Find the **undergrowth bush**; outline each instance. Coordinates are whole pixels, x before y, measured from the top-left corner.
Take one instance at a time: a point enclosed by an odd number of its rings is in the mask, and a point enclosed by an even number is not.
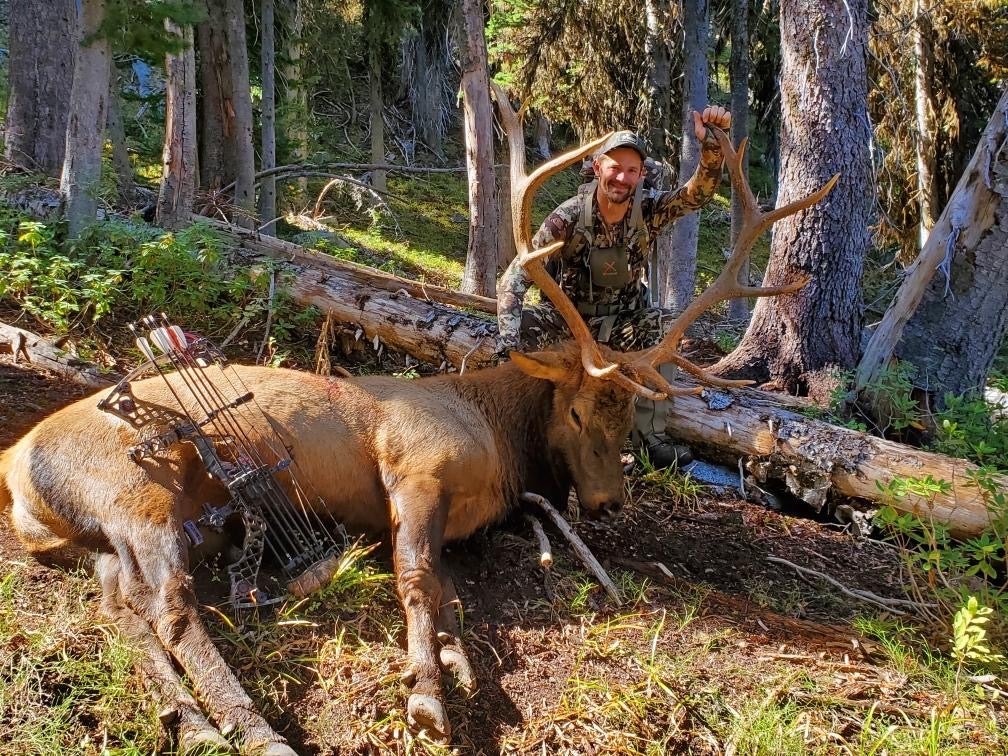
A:
[[[867,432],[869,423],[879,435],[934,428],[926,446],[932,450],[974,462],[979,468],[965,472],[967,480],[957,483],[976,489],[989,514],[989,524],[975,537],[956,540],[945,525],[910,512],[929,512],[937,497],[953,493],[953,483],[928,475],[920,477],[897,477],[877,483],[883,505],[874,521],[888,539],[902,548],[910,591],[931,620],[945,626],[958,678],[971,671],[1001,669],[1005,658],[996,650],[1008,641],[1008,495],[999,482],[1008,469],[1008,416],[981,395],[943,397],[942,407],[928,416],[913,394],[913,365],[898,363],[882,371],[865,393],[872,403],[872,417],[849,413],[853,374],[835,394],[832,406],[823,413],[832,421]]]
[[[0,299],[21,308],[45,326],[59,332],[91,327],[107,317],[120,324],[148,313],[164,311],[178,321],[209,336],[220,336],[241,322],[252,328],[265,321],[268,310],[274,308],[270,331],[272,353],[297,343],[315,320],[316,312],[296,306],[279,285],[273,301],[269,302],[270,274],[253,278],[247,268],[230,261],[221,238],[211,229],[198,223],[174,233],[138,222],[113,220],[94,224],[77,239],[67,243],[59,225],[36,222],[9,210],[0,210]]]

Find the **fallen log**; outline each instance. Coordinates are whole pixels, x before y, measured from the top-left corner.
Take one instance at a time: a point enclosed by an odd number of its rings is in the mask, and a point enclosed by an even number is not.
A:
[[[926,497],[910,495],[890,502],[895,508],[946,524],[957,538],[978,534],[989,522],[991,516],[986,504],[986,495],[971,479],[979,467],[965,460],[927,451],[802,416],[777,405],[772,394],[751,390],[733,391],[729,401],[724,393],[705,390],[704,395],[675,397],[667,417],[668,426],[678,439],[704,450],[748,459],[747,466],[757,479],[783,481],[790,491],[818,510],[824,505],[828,492],[877,502],[885,499],[882,489],[895,479],[926,479],[947,482],[948,490]],[[998,475],[993,478],[1000,489],[1008,491],[1008,476]]]
[[[79,358],[52,342],[36,334],[0,321],[0,354],[10,354],[16,364],[21,360],[44,368],[74,382],[93,388],[103,388],[114,384],[121,377],[114,373],[102,373],[98,366]]]
[[[978,468],[969,462],[879,438],[805,417],[797,412],[794,398],[750,390],[727,393],[707,391],[706,398],[690,396],[678,397],[673,401],[668,424],[676,438],[718,456],[745,459],[752,474],[759,480],[779,480],[817,511],[824,506],[828,492],[875,502],[884,499],[881,487],[898,478],[945,480],[951,488],[926,500],[916,496],[892,502],[896,508],[947,524],[958,537],[977,534],[990,520],[983,493],[968,479]],[[317,260],[325,255],[308,254],[297,245],[284,242],[291,274],[290,293],[297,301],[315,305],[340,321],[361,328],[361,335],[435,365],[471,368],[489,364],[493,358],[496,323],[479,315],[411,296],[400,278],[383,273],[380,289],[370,285],[356,270]],[[260,243],[249,237],[249,249],[262,250]],[[997,483],[1008,490],[1008,478],[999,475]],[[697,386],[684,376],[680,383]]]
[[[464,309],[496,315],[496,300],[486,297],[467,294],[432,284],[420,283],[363,265],[339,259],[275,237],[261,236],[255,231],[203,216],[193,216],[194,220],[208,226],[226,238],[237,247],[247,249],[255,254],[331,272],[344,277],[349,281],[392,292],[403,291],[417,299],[445,304]]]

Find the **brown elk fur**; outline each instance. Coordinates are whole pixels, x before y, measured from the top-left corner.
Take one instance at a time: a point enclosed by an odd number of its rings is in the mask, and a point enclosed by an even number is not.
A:
[[[586,510],[604,510],[622,504],[623,484],[618,451],[631,426],[632,394],[612,382],[587,376],[572,345],[554,351],[514,356],[510,364],[462,376],[440,376],[412,381],[378,376],[355,379],[327,378],[291,371],[252,367],[235,368],[291,451],[299,481],[323,498],[329,511],[351,528],[392,533],[398,591],[407,615],[411,720],[434,735],[449,736],[440,687],[442,667],[471,682],[472,672],[442,620],[443,584],[439,561],[442,544],[502,518],[524,490],[533,490],[564,503],[572,483]],[[148,650],[146,669],[160,695],[180,714],[183,742],[219,741],[218,731],[238,730],[245,744],[277,754],[288,752],[280,737],[261,719],[211,643],[194,608],[182,522],[199,517],[202,502],[223,502],[226,492],[209,477],[191,446],[179,443],[160,455],[134,464],[125,451],[140,440],[139,432],[122,420],[98,409],[95,395],[49,416],[0,457],[0,507],[10,507],[13,526],[29,552],[51,561],[80,549],[98,552],[96,570],[103,587],[103,609]],[[136,402],[173,407],[170,391],[159,377],[134,383]],[[211,726],[179,683],[165,650],[186,670],[219,730]]]

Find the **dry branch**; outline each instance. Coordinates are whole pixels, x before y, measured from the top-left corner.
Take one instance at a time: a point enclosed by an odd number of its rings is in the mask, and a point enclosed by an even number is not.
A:
[[[549,540],[538,518],[526,512],[525,517],[530,524],[536,537],[540,552],[540,565],[547,570],[551,568],[553,563],[552,548]]]
[[[466,294],[431,284],[419,283],[363,265],[337,259],[329,255],[311,250],[299,245],[272,237],[263,237],[253,231],[203,216],[194,216],[194,220],[207,225],[240,247],[269,258],[311,266],[321,271],[330,271],[367,286],[393,292],[403,291],[416,299],[439,303],[496,315],[496,299]]]
[[[587,546],[555,508],[542,496],[530,492],[526,492],[521,495],[522,501],[534,504],[540,508],[546,513],[560,532],[568,541],[577,555],[605,589],[617,606],[621,605],[625,602],[622,593],[612,580]]]

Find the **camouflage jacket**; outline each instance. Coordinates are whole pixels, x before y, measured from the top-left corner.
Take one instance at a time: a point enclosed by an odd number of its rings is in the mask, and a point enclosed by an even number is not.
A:
[[[632,280],[625,286],[617,289],[592,289],[592,301],[597,304],[618,304],[620,308],[629,310],[648,306],[643,297],[647,249],[660,231],[677,219],[700,208],[712,198],[721,179],[723,158],[718,144],[710,132],[702,147],[700,162],[695,173],[684,186],[671,191],[642,190],[641,208],[647,240],[639,240],[641,229],[631,222],[629,209],[621,221],[610,227],[599,215],[597,198],[593,197],[592,230],[595,245],[603,247],[626,244],[628,251]],[[531,282],[515,259],[502,275],[498,288],[499,354],[519,347],[519,333],[524,298]],[[588,255],[589,245],[586,240],[580,244],[565,246],[546,267],[576,305],[582,299],[589,280]],[[537,249],[559,240],[571,241],[585,200],[580,193],[556,208],[545,220],[533,239],[533,248]]]

